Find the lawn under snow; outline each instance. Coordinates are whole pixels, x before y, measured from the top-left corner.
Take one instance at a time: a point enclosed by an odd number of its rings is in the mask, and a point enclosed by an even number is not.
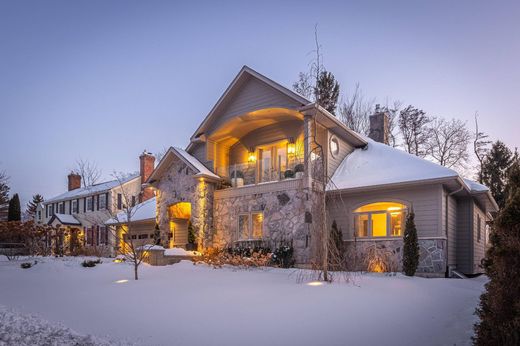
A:
[[[20,262],[0,261],[0,307],[0,341],[15,340],[35,331],[50,338],[55,337],[58,345],[107,345],[107,340],[144,345],[416,345],[469,345],[475,318],[473,313],[483,288],[485,278],[467,279],[429,279],[379,274],[356,275],[353,283],[337,283],[314,286],[298,283],[294,270],[272,269],[243,270],[217,269],[185,262],[163,267],[141,266],[141,280],[132,281],[132,269],[128,264],[111,262],[109,258],[95,268],[84,268],[79,265],[83,258],[38,258],[39,264],[29,269],[20,269]],[[29,344],[52,344],[36,339]],[[124,283],[115,283],[127,279]]]

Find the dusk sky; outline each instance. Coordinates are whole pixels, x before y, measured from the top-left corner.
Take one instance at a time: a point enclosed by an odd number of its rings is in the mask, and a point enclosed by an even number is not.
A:
[[[24,205],[33,194],[39,193],[49,198],[66,190],[66,176],[78,158],[95,161],[108,179],[113,171],[138,171],[138,156],[145,149],[155,153],[169,146],[186,147],[190,136],[243,65],[247,65],[289,88],[302,70],[307,70],[314,44],[314,24],[318,25],[325,67],[340,81],[342,94],[352,91],[358,81],[366,96],[375,98],[381,103],[396,100],[424,109],[430,115],[465,119],[472,130],[475,110],[480,113],[480,126],[493,140],[500,139],[512,148],[520,146],[519,92],[520,88],[520,45],[520,2],[462,1],[385,1],[333,2],[317,1],[225,3],[216,1],[179,3],[172,1],[0,1],[0,87],[1,147],[0,166],[10,177],[11,193],[18,192]]]

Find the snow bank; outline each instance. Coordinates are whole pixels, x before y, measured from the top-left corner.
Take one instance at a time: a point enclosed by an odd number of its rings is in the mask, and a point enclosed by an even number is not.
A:
[[[198,252],[194,251],[187,251],[182,248],[168,248],[170,249],[166,249],[164,254],[168,256],[194,256],[198,255]]]
[[[16,345],[20,346],[51,345],[56,345],[65,346],[69,345],[96,346],[101,346],[120,345],[120,342],[108,341],[89,335],[82,335],[58,323],[52,323],[33,315],[24,315],[0,305],[0,345]]]
[[[214,269],[209,266],[195,266],[189,261],[162,267],[155,267],[144,264],[140,268],[140,279],[134,282],[132,266],[126,263],[114,263],[107,259],[94,268],[81,268],[82,258],[38,258],[39,264],[29,269],[21,269],[18,263],[0,261],[0,303],[23,313],[36,313],[53,324],[60,323],[80,333],[79,337],[87,335],[118,340],[129,340],[140,345],[303,345],[471,345],[472,326],[476,318],[473,314],[485,282],[482,278],[465,280],[410,278],[402,275],[388,276],[375,274],[355,276],[355,284],[336,283],[312,286],[297,282],[298,272],[293,269],[240,270],[232,268]],[[14,337],[37,338],[33,333],[42,322],[29,320],[20,324]],[[51,326],[47,335],[56,335],[57,344],[66,339],[60,333],[52,334]],[[6,334],[12,323],[0,323]],[[8,322],[12,317],[4,317]]]

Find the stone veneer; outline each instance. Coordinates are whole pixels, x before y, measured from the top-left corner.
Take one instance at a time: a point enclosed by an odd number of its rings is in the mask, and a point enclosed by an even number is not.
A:
[[[230,197],[216,198],[214,202],[214,246],[227,246],[238,239],[238,214],[259,211],[263,212],[263,239],[271,243],[272,247],[282,242],[292,242],[294,250],[294,258],[297,263],[308,263],[310,254],[310,234],[311,220],[305,220],[306,211],[311,210],[310,197],[307,193],[307,189],[302,188],[282,191],[261,193]]]
[[[394,240],[362,240],[345,242],[346,248],[347,260],[351,270],[368,270],[367,257],[375,253],[385,258],[388,266],[388,271],[402,271],[402,258],[403,240],[401,238]],[[445,272],[446,264],[446,240],[442,239],[419,239],[420,257],[417,272],[422,273],[436,273],[440,274]]]
[[[179,202],[191,202],[191,222],[197,234],[199,244],[206,245],[211,242],[213,215],[213,200],[214,184],[202,180],[194,176],[195,172],[181,160],[176,158],[163,177],[158,183],[157,207],[159,227],[161,232],[161,238],[162,244],[166,246],[169,242],[168,236],[170,232],[168,208],[172,205]]]

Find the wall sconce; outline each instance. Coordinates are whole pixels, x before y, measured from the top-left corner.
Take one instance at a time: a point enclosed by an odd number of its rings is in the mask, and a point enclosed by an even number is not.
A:
[[[295,154],[296,150],[295,145],[294,138],[290,137],[292,138],[289,138],[289,141],[287,149],[288,154]]]
[[[249,150],[248,155],[248,161],[251,162],[255,162],[256,160],[256,155],[255,150],[252,146]]]

